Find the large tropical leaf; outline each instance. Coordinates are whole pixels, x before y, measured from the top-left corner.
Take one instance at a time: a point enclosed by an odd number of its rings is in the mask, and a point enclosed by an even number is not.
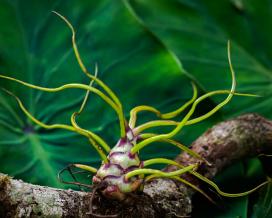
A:
[[[230,80],[228,75],[229,69],[226,53],[226,43],[229,38],[232,43],[232,58],[237,78],[239,91],[254,93],[262,95],[262,99],[242,98],[235,98],[234,103],[228,107],[225,114],[231,116],[247,112],[257,112],[271,118],[270,112],[272,103],[271,97],[271,83],[272,79],[271,68],[271,57],[269,60],[269,55],[271,52],[271,29],[269,25],[270,18],[272,14],[270,1],[232,1],[226,0],[218,2],[210,1],[193,1],[181,0],[171,1],[171,5],[168,0],[150,1],[127,1],[127,6],[138,21],[151,30],[154,34],[165,46],[168,49],[175,54],[191,77],[195,78],[204,89],[208,90],[216,88],[228,87]],[[240,8],[236,8],[238,3]]]
[[[140,23],[156,36],[167,49],[177,56],[178,61],[182,63],[189,77],[196,79],[201,87],[205,90],[210,90],[214,88],[225,87],[230,83],[226,73],[229,69],[226,56],[226,42],[229,38],[232,44],[232,58],[237,78],[238,90],[242,92],[247,92],[259,94],[263,97],[258,99],[246,98],[236,98],[226,107],[222,110],[224,118],[232,117],[247,112],[257,112],[271,119],[272,93],[271,85],[272,80],[271,67],[271,30],[270,25],[272,13],[270,1],[231,1],[227,0],[221,1],[196,1],[178,0],[169,2],[165,0],[151,1],[132,0],[127,2],[126,6]],[[248,198],[243,198],[239,201],[234,201],[230,202],[227,209],[220,217],[248,217]],[[252,168],[256,178],[260,178],[259,173],[262,167],[254,162],[245,167],[245,169],[240,171],[241,183],[242,188],[249,181],[243,171]],[[239,173],[241,166],[232,168],[230,178],[236,179],[235,174]],[[268,193],[265,198],[271,199],[272,195]],[[212,209],[208,209],[207,214],[211,215],[208,211]]]
[[[79,82],[88,84],[88,80],[80,70],[72,51],[71,32],[63,22],[50,11],[55,10],[67,17],[76,28],[79,49],[82,57],[88,68],[93,72],[96,61],[99,67],[98,77],[111,87],[123,103],[126,116],[134,105],[145,104],[155,106],[163,111],[168,111],[187,101],[192,95],[190,80],[194,80],[202,92],[218,89],[229,89],[231,82],[226,50],[227,38],[232,42],[232,58],[238,81],[238,91],[260,94],[263,98],[253,98],[235,97],[231,103],[211,118],[199,124],[184,129],[177,138],[188,144],[209,127],[219,121],[246,112],[257,112],[272,119],[271,110],[272,79],[271,70],[271,49],[272,45],[270,25],[272,13],[269,1],[254,1],[226,0],[222,1],[158,0],[145,1],[141,0],[125,1],[111,0],[89,1],[68,1],[0,0],[0,73],[7,75],[38,85],[54,87],[67,83]],[[79,162],[98,166],[99,158],[86,139],[64,130],[45,130],[30,122],[18,107],[13,98],[5,93],[0,93],[0,171],[7,173],[30,182],[61,187],[56,178],[57,172],[69,163]],[[68,90],[57,93],[45,93],[27,88],[21,85],[0,79],[0,85],[18,95],[34,116],[46,123],[70,123],[70,114],[79,108],[84,95],[83,90]],[[80,125],[93,131],[101,136],[112,146],[118,140],[119,132],[117,117],[110,107],[95,95],[91,95],[87,106],[79,120]],[[180,151],[164,145],[154,145],[142,150],[141,155],[145,158],[157,156],[173,157]],[[253,168],[254,176],[262,167],[254,162],[246,166],[240,163],[238,167],[232,168],[229,178],[238,174],[242,180],[247,178],[246,172],[248,168]],[[230,204],[231,210],[228,214],[247,216],[248,197]],[[200,106],[196,114],[202,114],[218,103],[221,98],[212,98]],[[153,117],[142,113],[142,121]]]
[[[5,24],[1,31],[1,73],[38,85],[54,87],[67,83],[81,82],[88,83],[75,60],[72,50],[71,39],[71,33],[63,21],[50,11],[56,10],[71,20],[77,31],[80,52],[89,69],[93,70],[96,61],[98,63],[99,71],[98,76],[114,90],[123,102],[126,115],[133,106],[140,104],[146,104],[153,105],[163,110],[167,110],[168,104],[180,104],[189,99],[192,93],[189,81],[184,74],[183,69],[177,66],[171,55],[156,39],[140,26],[122,2],[99,1],[99,3],[83,1],[79,4],[75,1],[42,3],[15,1],[1,1],[1,9],[5,12],[0,14],[0,21],[3,25],[8,19],[10,24]],[[12,97],[1,92],[1,149],[0,158],[2,171],[31,182],[45,184],[53,186],[61,186],[56,178],[57,172],[68,163],[80,162],[99,165],[99,158],[95,151],[91,149],[86,140],[74,134],[63,130],[47,131],[31,123],[21,111]],[[57,93],[45,93],[27,88],[12,82],[1,80],[1,85],[12,91],[21,98],[25,105],[32,114],[40,120],[48,124],[61,123],[69,124],[72,112],[78,109],[85,93],[77,90],[69,90]],[[91,95],[88,108],[86,108],[80,120],[80,124],[102,136],[112,147],[118,139],[119,135],[117,117],[110,107],[100,100],[97,96]],[[165,156],[173,156],[177,151],[162,147]],[[154,154],[154,149],[148,150],[145,156]]]

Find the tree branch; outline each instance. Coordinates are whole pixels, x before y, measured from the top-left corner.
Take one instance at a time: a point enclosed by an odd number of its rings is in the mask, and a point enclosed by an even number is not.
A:
[[[192,144],[192,149],[209,161],[213,165],[209,166],[185,153],[180,154],[176,159],[179,163],[186,165],[196,163],[200,163],[199,172],[209,178],[213,178],[216,174],[227,166],[238,160],[264,153],[272,153],[272,122],[256,114],[246,114],[235,119],[220,123],[207,131]],[[87,213],[89,209],[91,194],[86,192],[80,192],[69,190],[64,190],[45,187],[25,183],[19,180],[14,180],[6,175],[0,173],[0,217],[91,217]],[[93,207],[94,212],[100,214],[119,214],[120,217],[135,217],[135,213],[139,217],[164,217],[187,216],[191,213],[192,209],[191,199],[194,192],[192,189],[183,184],[166,179],[157,179],[150,183],[145,185],[144,194],[138,197],[130,204],[123,204],[105,199],[97,194],[95,196],[95,203]],[[198,186],[198,181],[194,180],[189,174],[184,177]],[[175,170],[175,166],[169,166],[164,170],[169,171]]]

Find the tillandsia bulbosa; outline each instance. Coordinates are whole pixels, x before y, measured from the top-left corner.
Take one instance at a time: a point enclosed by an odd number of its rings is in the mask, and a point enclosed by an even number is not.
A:
[[[235,73],[232,66],[230,54],[230,43],[228,42],[227,54],[232,80],[232,85],[230,90],[220,90],[212,91],[198,97],[196,84],[192,83],[193,95],[189,101],[175,110],[167,113],[162,113],[154,107],[143,105],[135,107],[130,111],[130,116],[128,122],[124,115],[123,110],[123,106],[118,98],[112,90],[102,81],[97,76],[97,66],[94,74],[90,73],[85,66],[81,58],[76,42],[76,36],[74,28],[70,22],[63,16],[56,12],[53,12],[57,15],[67,24],[72,33],[72,44],[74,53],[77,61],[82,71],[90,80],[89,84],[72,83],[63,85],[55,88],[40,87],[8,76],[0,75],[0,78],[10,80],[31,88],[47,92],[58,92],[67,89],[82,89],[87,92],[79,110],[75,112],[71,115],[71,125],[61,124],[48,125],[35,118],[26,108],[21,100],[14,94],[7,90],[2,89],[7,93],[14,97],[17,101],[19,106],[28,118],[36,124],[46,129],[63,129],[75,132],[86,137],[97,152],[102,161],[101,165],[99,169],[89,166],[81,164],[71,164],[68,169],[74,167],[82,169],[94,174],[92,180],[93,184],[92,187],[97,187],[105,197],[122,201],[128,201],[132,193],[138,193],[142,191],[146,182],[156,178],[170,178],[184,183],[209,198],[202,190],[180,177],[183,173],[189,173],[210,185],[221,195],[229,197],[236,197],[246,195],[254,191],[261,186],[267,183],[266,182],[255,188],[246,192],[234,194],[222,192],[215,183],[201,175],[197,171],[198,164],[183,166],[172,160],[164,158],[157,158],[146,160],[141,160],[138,153],[145,147],[157,142],[164,142],[177,147],[209,165],[210,163],[181,143],[173,139],[185,126],[192,125],[202,121],[210,117],[231,100],[234,95],[251,97],[256,95],[239,93],[235,92],[236,84]],[[82,128],[77,124],[76,119],[82,112],[91,92],[94,93],[104,100],[116,113],[119,119],[120,131],[120,138],[114,147],[111,148],[100,136],[89,130]],[[227,95],[225,99],[211,110],[205,114],[195,118],[192,117],[199,103],[206,99],[216,95]],[[138,112],[144,112],[155,113],[158,119],[136,126]],[[178,170],[171,172],[164,172],[161,170],[149,168],[148,167],[155,164],[168,164],[178,166]],[[149,133],[145,131],[155,127],[160,127],[167,126],[174,127],[167,133],[159,134]],[[172,120],[181,115],[180,121]],[[65,182],[67,183],[83,185],[77,182]],[[185,115],[181,117],[183,111],[188,111]],[[100,89],[93,87],[94,82]],[[61,173],[65,170],[61,170],[59,176],[61,181]]]

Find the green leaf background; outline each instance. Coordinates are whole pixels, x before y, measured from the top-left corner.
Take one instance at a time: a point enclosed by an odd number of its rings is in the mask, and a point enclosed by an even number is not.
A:
[[[271,119],[272,91],[272,30],[272,2],[268,0],[223,0],[219,1],[199,0],[139,0],[123,1],[119,0],[81,1],[70,0],[66,1],[0,0],[0,74],[8,75],[38,85],[54,87],[67,83],[79,82],[87,84],[88,80],[79,69],[72,51],[71,32],[63,22],[50,11],[55,10],[68,18],[73,24],[77,32],[78,45],[82,57],[88,68],[93,72],[95,63],[99,66],[98,77],[111,87],[123,103],[126,117],[132,107],[142,104],[152,105],[165,112],[177,107],[189,99],[192,94],[190,80],[195,81],[202,93],[217,89],[228,89],[231,84],[226,48],[227,40],[231,39],[233,64],[237,75],[238,91],[262,95],[262,98],[235,97],[227,106],[210,118],[198,124],[185,128],[176,138],[188,145],[209,127],[219,122],[247,112],[255,112]],[[21,111],[14,100],[4,93],[0,93],[0,171],[29,182],[56,187],[66,187],[59,183],[56,176],[58,171],[70,163],[83,163],[99,166],[99,157],[85,139],[73,133],[62,130],[45,130],[31,123]],[[61,123],[69,124],[71,113],[78,109],[84,96],[83,90],[68,90],[57,93],[45,93],[27,88],[12,82],[0,79],[0,85],[17,94],[35,117],[48,124]],[[222,199],[220,205],[216,207],[207,203],[205,199],[196,200],[194,217],[268,217],[271,213],[271,201],[272,195],[270,186],[253,196],[236,199]],[[117,116],[104,102],[95,95],[91,95],[87,107],[79,120],[80,125],[93,131],[101,136],[113,147],[119,135]],[[246,190],[261,182],[266,177],[259,159],[243,160],[228,169],[216,178],[220,186],[231,192]],[[169,146],[158,144],[144,149],[141,155],[144,159],[157,156],[172,158],[180,151]],[[223,98],[213,98],[200,105],[195,116],[205,113]],[[140,122],[155,118],[148,114],[141,114]]]

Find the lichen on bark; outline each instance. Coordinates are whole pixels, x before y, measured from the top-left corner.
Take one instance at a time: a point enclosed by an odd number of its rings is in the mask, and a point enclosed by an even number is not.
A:
[[[198,172],[204,175],[208,178],[212,178],[227,166],[238,160],[264,153],[272,153],[272,122],[256,114],[247,114],[232,120],[226,121],[219,124],[208,130],[192,144],[192,149],[210,162],[213,166],[209,166],[202,162]],[[0,174],[0,217],[89,217],[88,213],[89,209],[91,194],[88,192],[81,192],[69,190],[64,190],[29,184],[19,180],[15,180],[4,174]],[[94,213],[105,214],[119,214],[119,217],[152,217],[164,217],[187,216],[192,212],[193,207],[191,199],[195,191],[183,184],[169,179],[157,179],[145,185],[144,194],[138,196],[136,200],[130,204],[123,204],[119,202],[108,200],[96,194],[93,209]],[[175,158],[178,163],[186,165],[201,161],[184,153]],[[182,176],[196,185],[198,185],[198,181],[189,174]],[[177,169],[173,166],[169,166],[164,171],[171,171]]]

